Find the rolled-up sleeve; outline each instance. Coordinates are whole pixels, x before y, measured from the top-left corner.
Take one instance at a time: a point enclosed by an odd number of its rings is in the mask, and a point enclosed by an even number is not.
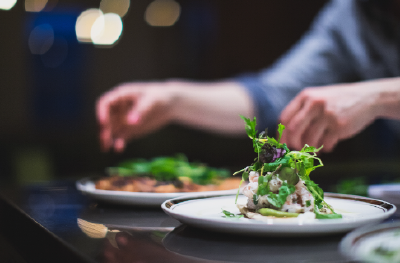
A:
[[[353,1],[343,0],[336,0],[327,4],[322,10],[314,21],[310,29],[297,44],[293,47],[271,67],[255,74],[238,76],[235,80],[241,83],[246,89],[253,100],[258,125],[257,129],[262,130],[268,127],[270,131],[275,131],[279,120],[279,115],[284,108],[300,91],[306,87],[319,86],[330,84],[355,80],[356,74],[350,53],[347,48],[346,29],[342,26],[347,24],[347,27],[354,27],[354,14],[356,11]]]

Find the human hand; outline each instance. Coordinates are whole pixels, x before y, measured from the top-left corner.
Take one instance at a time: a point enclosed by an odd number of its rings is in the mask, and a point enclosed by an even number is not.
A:
[[[280,118],[282,123],[286,128],[282,136],[282,142],[286,142],[289,148],[300,149],[306,144],[317,147],[324,146],[322,150],[326,152],[332,151],[336,144],[341,140],[349,138],[357,134],[376,119],[382,112],[379,107],[379,103],[382,91],[388,85],[388,81],[381,81],[376,81],[362,82],[350,84],[344,84],[322,87],[306,88],[292,100],[282,112]]]
[[[162,83],[151,82],[149,83],[125,83],[107,92],[98,99],[96,107],[97,118],[100,128],[100,140],[101,146],[104,151],[108,151],[112,148],[118,152],[123,151],[128,140],[142,136],[158,129],[167,124],[171,121],[171,114],[174,101],[174,88],[168,82]]]

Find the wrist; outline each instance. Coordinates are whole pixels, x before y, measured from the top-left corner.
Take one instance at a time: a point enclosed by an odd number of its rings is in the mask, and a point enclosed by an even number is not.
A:
[[[187,98],[187,93],[190,94],[190,91],[187,90],[190,89],[190,83],[185,82],[180,80],[168,80],[167,82],[166,80],[166,85],[167,93],[170,98],[171,101],[170,106],[170,118],[171,122],[179,123],[181,121],[182,117],[182,112],[188,111],[185,108],[185,103],[184,103]]]
[[[396,79],[391,79],[384,83],[378,88],[379,92],[377,98],[376,106],[375,109],[377,118],[381,118],[400,119],[400,78],[394,78]]]

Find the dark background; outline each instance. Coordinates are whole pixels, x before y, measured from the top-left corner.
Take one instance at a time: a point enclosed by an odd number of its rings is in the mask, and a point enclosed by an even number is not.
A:
[[[100,153],[94,107],[97,98],[104,92],[122,82],[178,78],[208,80],[232,77],[240,73],[259,70],[270,65],[294,44],[308,28],[316,14],[327,1],[317,0],[298,1],[232,0],[180,0],[181,15],[177,23],[170,27],[151,27],[142,19],[150,0],[132,0],[128,14],[123,19],[124,27],[122,36],[116,45],[110,48],[103,48],[77,42],[71,27],[79,14],[88,8],[99,7],[99,1],[59,0],[53,9],[37,13],[26,13],[21,0],[9,11],[0,10],[0,173],[1,178],[8,182],[28,183],[56,178],[79,178],[84,176],[102,174],[105,168],[127,158],[140,157],[149,158],[162,155],[186,154],[190,161],[202,161],[214,166],[236,169],[249,165],[254,159],[251,142],[246,138],[228,138],[182,127],[170,126],[142,139],[131,142],[123,154]],[[319,183],[330,187],[341,178],[367,176],[371,182],[396,179],[400,171],[398,139],[378,122],[353,139],[340,143],[333,153],[321,155],[326,167],[321,168]],[[39,55],[32,55],[28,48],[29,33],[36,24],[43,21],[54,24],[69,45],[68,54],[64,63],[55,68],[45,68]]]

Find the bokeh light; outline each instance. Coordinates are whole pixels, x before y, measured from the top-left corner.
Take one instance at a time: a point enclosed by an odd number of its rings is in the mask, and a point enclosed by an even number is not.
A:
[[[39,12],[43,10],[48,2],[48,0],[25,0],[25,10],[28,12]]]
[[[80,15],[77,19],[76,26],[75,26],[77,38],[79,42],[92,42],[91,35],[91,33],[93,25],[98,18],[103,16],[103,12],[102,11],[98,9],[93,8],[85,11],[80,14]]]
[[[0,0],[0,9],[5,10],[9,10],[16,4],[17,0]]]
[[[151,2],[147,8],[145,14],[145,20],[149,25],[154,26],[161,26],[159,27],[167,26],[171,26],[175,24],[178,20],[180,15],[181,9],[180,4],[173,0],[156,0]]]
[[[123,25],[122,21],[119,15],[112,13],[107,13],[97,18],[93,25],[91,33],[92,42],[97,45],[111,45],[115,43],[119,38],[122,33]]]
[[[47,24],[42,24],[37,26],[31,31],[31,32],[29,36],[28,43],[29,48],[32,54],[37,54],[41,55],[46,53],[52,46],[54,42],[54,31],[51,25]]]
[[[102,0],[100,3],[100,10],[104,13],[113,13],[118,14],[121,18],[125,16],[130,6],[130,0]]]

